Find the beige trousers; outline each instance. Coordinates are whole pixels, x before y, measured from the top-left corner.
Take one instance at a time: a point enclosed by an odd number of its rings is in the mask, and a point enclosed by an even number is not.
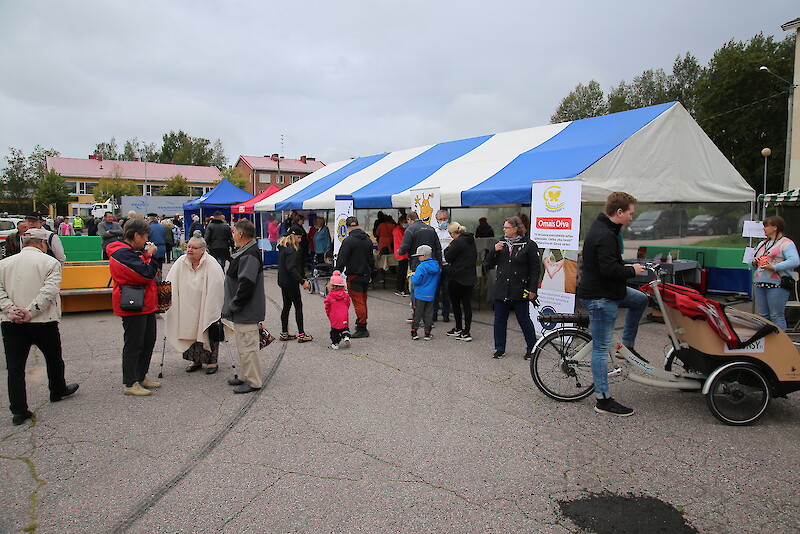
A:
[[[233,323],[234,330],[239,358],[239,379],[250,384],[254,388],[262,388],[262,373],[259,356],[259,341],[258,324],[251,324]]]

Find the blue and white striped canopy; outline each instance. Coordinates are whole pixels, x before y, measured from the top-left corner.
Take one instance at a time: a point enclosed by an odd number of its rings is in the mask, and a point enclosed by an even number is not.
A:
[[[583,201],[603,201],[611,191],[628,191],[643,202],[737,202],[754,200],[754,192],[679,103],[669,103],[594,118],[459,140],[354,159],[330,164],[257,204],[256,211],[299,209],[332,210],[336,195],[353,195],[355,208],[410,207],[412,189],[440,187],[442,207],[531,204],[532,181],[577,178],[583,179]]]

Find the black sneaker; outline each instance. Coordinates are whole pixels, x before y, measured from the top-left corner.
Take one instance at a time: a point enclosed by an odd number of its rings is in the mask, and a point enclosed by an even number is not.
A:
[[[450,322],[450,319],[448,315],[443,315],[442,320],[442,322],[446,323]]]
[[[455,337],[459,337],[462,331],[455,328],[454,328],[445,333],[448,336]]]
[[[493,358],[498,359],[502,358],[505,354],[505,351],[503,350],[496,350],[493,355]]]
[[[523,357],[526,361],[531,359],[532,355],[532,350],[527,350]]]
[[[599,413],[624,417],[630,416],[634,414],[634,410],[617,403],[613,398],[609,398],[605,399],[598,399],[594,410]]]
[[[416,330],[411,330],[411,339],[414,340],[419,340],[420,338]]]
[[[473,339],[470,333],[468,332],[461,332],[461,333],[456,339],[467,342],[471,342]]]

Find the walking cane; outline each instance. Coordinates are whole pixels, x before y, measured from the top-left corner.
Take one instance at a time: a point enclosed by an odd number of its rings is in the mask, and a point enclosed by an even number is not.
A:
[[[165,353],[166,343],[167,338],[164,335],[162,350],[162,356],[160,366],[160,371],[158,375],[158,378],[163,378],[163,369]]]
[[[236,374],[235,369],[235,364],[232,356],[231,355],[230,350],[228,346],[228,342],[224,340],[225,346],[225,351],[227,355],[229,363],[231,367],[231,368],[234,372],[234,378],[238,380],[238,374]]]

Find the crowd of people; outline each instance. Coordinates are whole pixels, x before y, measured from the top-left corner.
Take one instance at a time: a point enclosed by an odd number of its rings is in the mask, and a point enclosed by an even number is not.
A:
[[[195,215],[184,236],[181,217],[170,219],[151,213],[144,217],[131,213],[120,221],[109,212],[94,225],[113,279],[112,307],[123,323],[122,390],[125,395],[147,396],[162,385],[148,376],[156,338],[156,318],[163,265],[174,261],[164,280],[171,286],[172,303],[165,315],[166,338],[188,363],[185,372],[217,373],[220,341],[233,334],[239,358],[238,374],[227,380],[237,394],[258,391],[264,385],[259,355],[266,302],[262,259],[253,222],[241,218],[231,227],[219,211],[203,223]],[[434,226],[424,223],[415,211],[400,215],[397,220],[380,212],[369,236],[353,216],[344,220],[347,233],[334,260],[327,294],[322,305],[330,324],[330,349],[350,348],[352,339],[368,337],[368,290],[376,269],[376,256],[392,255],[397,262],[396,295],[409,299],[411,340],[433,340],[436,321],[456,323],[445,335],[461,341],[472,341],[472,298],[477,279],[478,252],[475,235],[492,236],[494,231],[483,218],[474,233],[450,217],[446,209],[436,212]],[[8,368],[9,394],[13,425],[20,424],[32,417],[26,397],[25,366],[31,345],[41,348],[47,367],[51,402],[56,402],[77,392],[78,384],[66,382],[59,334],[61,269],[66,257],[58,234],[70,236],[69,223],[61,220],[59,233],[45,227],[46,219],[41,213],[29,213],[6,240],[7,257],[0,262],[0,317]],[[625,283],[644,271],[642,265],[623,263],[620,233],[633,219],[637,199],[626,193],[612,193],[585,236],[577,297],[589,313],[593,345],[591,363],[598,413],[627,417],[635,412],[612,398],[608,384],[607,356],[619,308],[627,308],[621,342],[633,352],[640,321],[649,299]],[[502,233],[485,258],[485,268],[494,271],[493,298],[493,358],[505,357],[509,314],[513,311],[525,339],[525,360],[530,358],[537,338],[528,308],[538,297],[541,263],[538,245],[529,237],[527,219],[514,215],[503,220]],[[277,282],[282,299],[280,340],[307,343],[314,339],[305,329],[302,291],[310,288],[305,265],[327,262],[333,247],[325,220],[312,215],[307,231],[304,216],[294,211],[282,222],[272,216],[265,229],[272,248],[278,252]],[[766,239],[757,245],[752,265],[754,272],[754,296],[759,314],[785,330],[784,310],[789,294],[787,279],[800,264],[796,245],[784,235],[785,221],[780,217],[767,217],[763,222]],[[184,254],[172,259],[170,251],[185,240]],[[290,332],[289,319],[293,308],[297,334]],[[355,330],[350,332],[350,305],[355,313]]]

